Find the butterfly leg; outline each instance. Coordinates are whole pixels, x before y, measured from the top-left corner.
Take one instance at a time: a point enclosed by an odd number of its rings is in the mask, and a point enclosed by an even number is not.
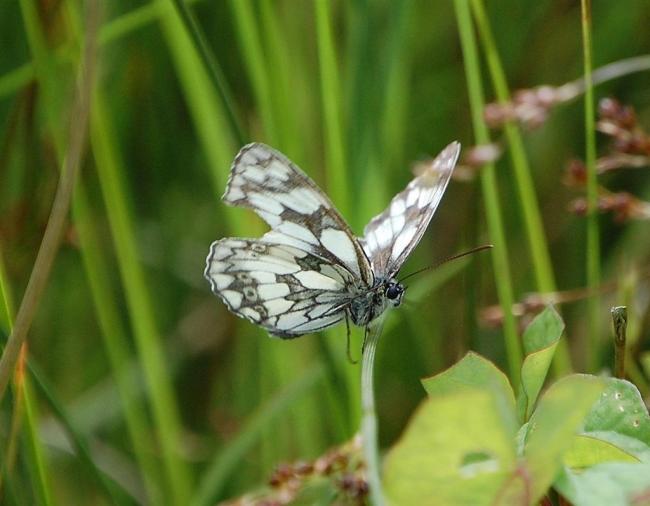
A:
[[[364,336],[362,346],[361,354],[363,357],[363,355],[365,351],[369,329],[369,328],[368,325],[364,326]]]
[[[347,334],[346,345],[346,349],[348,360],[351,364],[357,364],[359,360],[354,360],[351,355],[350,343],[351,341],[350,337],[351,335],[349,321],[349,317],[346,311],[345,316],[345,318]]]

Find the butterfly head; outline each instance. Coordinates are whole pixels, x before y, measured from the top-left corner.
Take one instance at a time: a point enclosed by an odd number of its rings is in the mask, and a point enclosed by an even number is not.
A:
[[[405,289],[405,288],[401,283],[396,280],[392,279],[385,283],[384,296],[389,300],[391,304],[395,307],[400,306]]]

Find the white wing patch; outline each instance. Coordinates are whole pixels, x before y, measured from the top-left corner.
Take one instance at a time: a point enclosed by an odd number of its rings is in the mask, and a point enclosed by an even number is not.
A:
[[[349,265],[353,266],[354,273],[361,277],[361,272],[355,262],[357,255],[355,248],[355,244],[356,242],[353,237],[343,231],[330,228],[322,230],[320,237],[320,241],[323,246],[343,261],[345,265]]]
[[[418,243],[427,227],[440,201],[450,179],[460,151],[460,143],[454,142],[447,146],[433,161],[424,172],[409,183],[405,190],[395,196],[386,210],[371,220],[364,230],[363,247],[370,260],[374,275],[383,278],[391,278],[397,273],[412,250]]]

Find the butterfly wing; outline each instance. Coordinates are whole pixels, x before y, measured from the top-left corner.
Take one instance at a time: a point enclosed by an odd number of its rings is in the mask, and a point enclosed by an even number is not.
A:
[[[394,277],[410,253],[420,240],[438,206],[449,181],[460,152],[460,143],[454,142],[446,147],[421,174],[412,180],[403,191],[395,196],[386,210],[372,219],[364,229],[363,247],[370,260],[375,275],[384,278]]]
[[[263,327],[276,336],[290,338],[334,325],[342,319],[354,293],[372,285],[374,279],[370,264],[361,245],[331,202],[309,177],[282,154],[263,144],[249,144],[243,148],[235,158],[223,200],[230,205],[251,208],[270,225],[271,229],[260,239],[245,239],[225,238],[212,244],[205,272],[213,290],[235,314]]]
[[[265,242],[295,247],[333,264],[342,267],[367,286],[372,286],[374,277],[369,262],[361,245],[329,199],[307,175],[282,154],[263,144],[253,143],[244,147],[235,158],[223,200],[230,205],[251,208],[270,225],[272,230],[262,237]]]
[[[285,338],[291,338],[326,328],[339,322],[345,315],[345,309],[351,297],[345,286],[352,281],[351,275],[345,268],[333,264],[297,247],[252,239],[225,238],[213,243],[207,261],[205,275],[214,291],[235,314],[263,327],[274,335]]]

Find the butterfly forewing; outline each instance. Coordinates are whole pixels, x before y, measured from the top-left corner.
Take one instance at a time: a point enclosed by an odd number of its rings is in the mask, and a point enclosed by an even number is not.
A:
[[[235,159],[223,200],[231,205],[251,208],[273,228],[263,238],[265,242],[283,244],[299,248],[335,265],[339,265],[371,287],[373,280],[372,270],[361,245],[331,202],[308,176],[282,154],[263,144],[256,143],[244,146]]]
[[[265,328],[272,334],[282,337],[293,337],[324,328],[339,322],[344,316],[344,306],[350,301],[346,288],[350,275],[345,269],[333,267],[327,262],[299,248],[282,244],[272,244],[261,240],[226,238],[213,243],[207,261],[205,274],[211,284],[213,292],[221,298],[231,311]]]
[[[410,253],[420,240],[438,206],[449,181],[460,151],[460,144],[454,141],[442,151],[421,174],[411,181],[403,191],[395,196],[386,210],[373,218],[365,228],[362,243],[370,262],[375,276],[381,278],[391,278],[397,273]]]

